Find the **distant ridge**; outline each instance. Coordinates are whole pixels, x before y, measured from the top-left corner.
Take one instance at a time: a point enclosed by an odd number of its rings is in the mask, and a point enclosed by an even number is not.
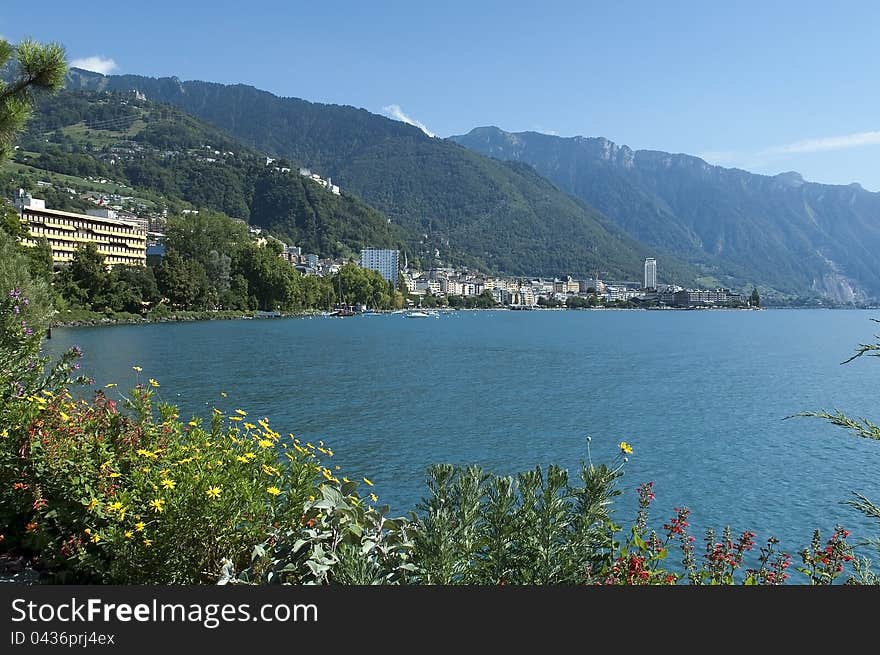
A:
[[[565,194],[524,163],[502,163],[471,151],[448,140],[427,137],[420,129],[354,107],[313,103],[295,98],[281,98],[249,86],[124,75],[109,77],[72,68],[69,75],[68,89],[137,90],[153,101],[168,103],[223,129],[246,144],[319,171],[387,215],[404,232],[410,259],[418,258],[421,264],[466,264],[487,270],[522,275],[590,275],[598,269],[615,279],[640,280],[644,256],[662,257],[661,280],[673,277],[683,282],[695,281],[698,272],[663,251],[643,246],[590,206]]]
[[[532,132],[510,133],[495,127],[481,127],[451,139],[479,153],[500,159],[527,163],[564,190],[594,206],[633,237],[655,248],[666,250],[703,269],[746,282],[755,282],[786,294],[817,294],[841,303],[880,298],[880,266],[876,265],[880,244],[880,194],[865,191],[859,184],[836,186],[807,182],[795,171],[769,177],[713,165],[690,155],[631,149],[602,138],[565,138]]]

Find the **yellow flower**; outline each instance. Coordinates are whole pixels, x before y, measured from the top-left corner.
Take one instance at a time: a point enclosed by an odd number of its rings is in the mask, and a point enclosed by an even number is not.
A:
[[[229,417],[228,417],[230,421],[238,422],[242,421],[242,417],[240,416],[231,416]]]
[[[163,499],[154,499],[149,502],[149,505],[156,513],[160,513],[164,511],[164,507],[167,502]]]
[[[91,540],[92,542],[97,544],[101,539],[101,535],[98,533],[94,533],[96,534],[92,535]]]
[[[197,419],[193,419],[189,421],[187,425],[191,427],[196,427],[199,425],[199,421]]]
[[[256,426],[253,424],[249,422],[245,422],[244,424],[243,422],[243,427],[248,430],[252,430],[255,429]]]
[[[96,508],[100,505],[99,501],[96,498],[92,497],[87,506],[88,510],[92,510]]]
[[[246,459],[251,460],[256,459],[257,455],[255,453],[251,452],[248,452],[244,454]]]
[[[237,409],[236,408],[235,413],[243,417],[247,415],[247,414],[248,413],[241,409]]]
[[[132,370],[133,370],[138,373],[143,371],[142,367],[138,366],[132,366]]]
[[[277,487],[275,486],[271,486],[266,488],[266,492],[269,494],[273,496],[277,496],[281,494],[281,490]]]
[[[141,521],[138,521],[135,525],[135,529],[136,531],[141,532],[145,529],[145,523]]]
[[[62,420],[62,421],[67,422],[70,420],[70,416],[62,411],[63,412],[59,412],[59,415]]]
[[[243,456],[238,456],[237,455],[236,460],[242,463],[248,463],[249,461],[249,459],[247,457]]]
[[[329,469],[323,468],[322,467],[321,471],[323,475],[327,480],[331,480],[332,479],[332,475]]]
[[[227,398],[227,393],[221,390],[220,395],[225,398],[226,396]]]
[[[346,477],[343,477],[342,479],[344,483],[348,483],[352,482]]]
[[[620,450],[622,454],[628,455],[633,453],[633,449],[631,445],[625,441],[621,441],[619,445]]]
[[[174,489],[176,485],[176,483],[174,480],[165,478],[167,479],[162,479],[160,483],[163,488],[170,489]]]
[[[117,472],[113,472],[109,474],[110,479],[111,478],[116,478],[121,477],[121,474]]]
[[[149,383],[152,387],[156,388],[160,387],[160,386],[159,382],[152,378],[149,379]]]
[[[117,384],[115,383],[109,383],[105,385],[105,388],[113,388],[117,386]]]
[[[262,448],[270,448],[274,445],[273,444],[270,440],[264,439],[262,439],[258,441],[258,445]]]
[[[137,454],[143,457],[150,459],[155,459],[159,456],[157,453],[144,449],[137,449]]]
[[[124,534],[124,537],[127,539],[131,539],[133,536],[133,531],[131,530],[126,530]]]
[[[220,487],[214,486],[206,490],[206,493],[210,498],[215,499],[219,497],[221,493]]]
[[[268,475],[279,475],[279,469],[273,466],[262,464],[262,471]]]
[[[376,502],[378,499],[377,495],[375,493],[371,493],[370,495],[370,499],[374,502]]]
[[[330,448],[326,449],[326,454],[331,457],[335,456],[334,455],[334,452]]]
[[[145,538],[143,541],[143,542],[146,547],[150,547],[153,543],[153,540],[152,540]]]
[[[374,486],[373,482],[367,478],[365,477],[364,476],[363,481],[369,486]]]
[[[123,506],[122,502],[118,501],[115,501],[107,506],[107,510],[112,512],[113,511],[117,511],[122,510]]]

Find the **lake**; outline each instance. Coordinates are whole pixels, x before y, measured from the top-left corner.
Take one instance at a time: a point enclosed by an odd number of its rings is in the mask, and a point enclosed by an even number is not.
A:
[[[181,406],[183,415],[209,415],[212,407],[269,417],[274,428],[312,441],[323,439],[334,451],[345,476],[372,478],[377,493],[397,513],[409,512],[423,495],[425,468],[435,462],[478,463],[495,472],[510,473],[554,462],[573,469],[587,456],[586,437],[591,434],[593,461],[612,461],[622,439],[635,447],[627,465],[618,517],[622,521],[633,516],[636,485],[653,479],[657,498],[652,518],[660,526],[680,504],[692,508],[692,526],[756,530],[760,542],[772,532],[791,553],[807,545],[815,526],[829,532],[840,521],[858,537],[877,533],[864,517],[842,504],[854,490],[880,501],[880,443],[856,438],[816,418],[782,419],[798,411],[839,408],[852,415],[880,419],[880,361],[866,357],[842,367],[857,344],[870,342],[878,326],[868,320],[880,312],[811,310],[721,311],[604,311],[464,311],[418,321],[397,315],[345,318],[316,317],[56,329],[47,346],[55,352],[76,344],[84,350],[83,371],[99,384],[134,385],[133,365],[143,366],[142,381],[151,376],[161,381],[160,396]]]

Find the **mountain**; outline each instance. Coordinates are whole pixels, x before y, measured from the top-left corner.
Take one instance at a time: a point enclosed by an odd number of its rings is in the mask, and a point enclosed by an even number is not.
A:
[[[715,166],[690,155],[631,149],[602,138],[565,138],[531,132],[509,133],[494,127],[482,127],[450,139],[475,151],[501,160],[527,163],[562,189],[592,205],[635,238],[657,248],[664,249],[706,271],[707,278],[732,279],[740,286],[756,283],[781,295],[819,295],[841,302],[880,298],[880,268],[875,257],[880,248],[880,194],[867,192],[858,185],[836,186],[806,182],[795,172],[766,176]]]
[[[222,129],[252,147],[306,166],[354,193],[380,211],[404,231],[410,257],[417,256],[426,264],[465,264],[493,271],[525,275],[587,275],[599,270],[616,279],[641,280],[643,258],[659,253],[640,244],[589,205],[566,194],[523,163],[505,163],[483,156],[450,141],[429,137],[417,128],[354,107],[313,103],[295,98],[282,98],[249,86],[131,76],[106,76],[74,69],[69,74],[68,89],[137,91],[153,101],[171,104]],[[685,282],[695,279],[697,272],[664,253],[666,276]]]
[[[265,153],[245,145],[224,131],[169,105],[153,103],[140,94],[113,91],[69,90],[42,99],[20,140],[14,161],[7,165],[6,194],[23,185],[39,197],[45,197],[53,208],[79,210],[95,206],[91,199],[101,191],[109,191],[135,212],[158,215],[163,207],[174,213],[186,208],[210,208],[265,228],[288,242],[324,256],[348,256],[367,246],[396,247],[402,243],[399,229],[389,224],[387,218],[350,193],[336,195],[316,182],[301,176],[291,163],[279,160],[268,165]],[[46,186],[46,178],[56,179],[60,183]]]

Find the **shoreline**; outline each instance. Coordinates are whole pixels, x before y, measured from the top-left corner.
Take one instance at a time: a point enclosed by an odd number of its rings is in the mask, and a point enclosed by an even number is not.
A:
[[[105,327],[124,325],[143,325],[161,323],[183,323],[207,321],[236,320],[261,320],[323,316],[323,310],[302,310],[294,312],[250,312],[228,311],[181,312],[160,316],[139,316],[129,315],[109,316],[97,313],[75,312],[73,317],[63,318],[60,315],[50,323],[50,328]],[[538,312],[557,311],[677,311],[752,311],[775,310],[876,310],[870,307],[799,307],[782,305],[765,307],[694,307],[690,308],[678,307],[586,307],[582,308],[550,307],[534,308],[520,311]],[[430,308],[441,313],[496,311],[515,311],[510,307],[501,306],[490,308]],[[383,315],[391,315],[393,310],[382,310],[377,313]]]
[[[313,309],[300,312],[289,312],[270,315],[262,315],[258,312],[186,312],[176,313],[160,316],[134,316],[130,315],[108,316],[103,314],[85,315],[79,311],[75,317],[67,318],[56,317],[50,324],[50,329],[59,328],[92,327],[107,327],[121,325],[143,325],[161,323],[170,323],[233,320],[262,320],[280,318],[288,318],[317,315],[321,313]]]

